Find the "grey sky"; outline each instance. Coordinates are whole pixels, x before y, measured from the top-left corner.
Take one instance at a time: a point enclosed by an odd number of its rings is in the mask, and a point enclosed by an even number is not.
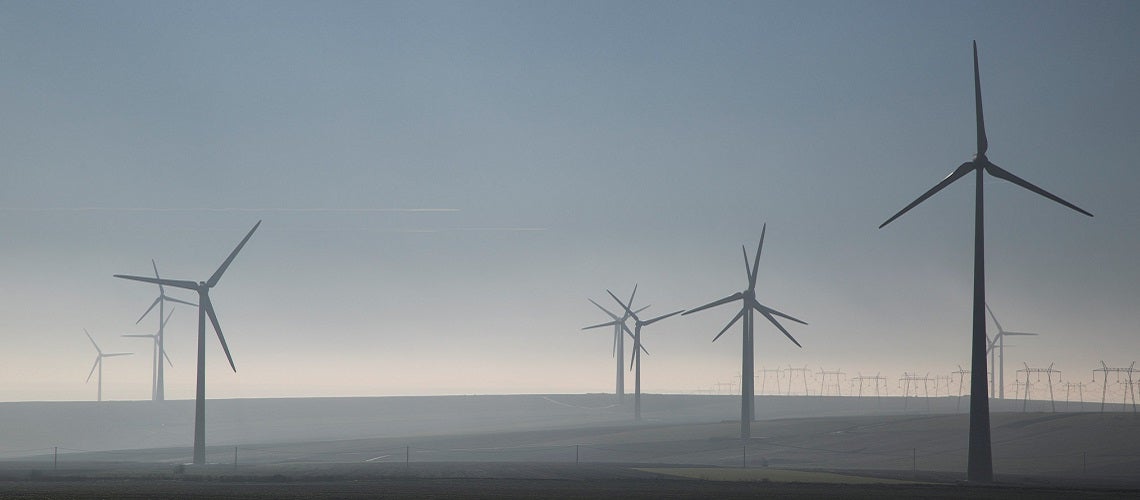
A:
[[[1140,293],[1137,117],[1140,113],[1140,7],[1134,2],[517,2],[334,2],[0,2],[0,275],[0,333],[6,341],[0,371],[0,399],[90,399],[96,389],[81,383],[95,355],[81,333],[86,326],[105,348],[141,354],[107,362],[104,390],[109,399],[146,399],[150,364],[146,342],[112,337],[122,333],[149,333],[154,324],[132,325],[156,291],[110,275],[147,273],[151,257],[170,278],[205,279],[258,218],[265,222],[212,294],[239,371],[231,374],[215,339],[208,343],[210,397],[612,391],[609,332],[578,332],[578,327],[605,320],[588,302],[641,285],[640,299],[661,313],[718,299],[746,286],[739,245],[754,248],[764,221],[770,226],[759,273],[759,300],[812,323],[790,330],[805,347],[798,350],[769,326],[758,327],[757,365],[810,365],[897,377],[905,370],[948,372],[967,362],[972,248],[971,189],[954,185],[882,231],[875,227],[975,152],[970,40],[978,40],[991,160],[1097,215],[1091,220],[999,180],[987,185],[988,298],[1006,328],[1042,332],[1009,348],[1006,365],[1056,363],[1066,378],[1088,379],[1097,360],[1122,365],[1140,357]],[[707,389],[739,372],[739,331],[708,344],[734,311],[718,309],[648,327],[642,380],[649,391]],[[191,396],[195,312],[179,307],[170,326],[169,396]]]

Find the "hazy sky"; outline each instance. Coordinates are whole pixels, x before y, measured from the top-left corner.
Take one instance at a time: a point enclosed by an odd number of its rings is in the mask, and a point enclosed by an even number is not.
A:
[[[1140,357],[1140,168],[1140,2],[1023,2],[142,2],[0,2],[0,336],[0,400],[94,399],[95,383],[83,384],[95,354],[81,331],[87,327],[108,351],[134,351],[136,356],[107,360],[103,393],[112,400],[149,398],[150,344],[118,334],[153,332],[156,320],[132,324],[158,292],[151,286],[112,278],[112,273],[148,274],[152,257],[168,278],[206,279],[257,219],[265,222],[211,294],[239,372],[232,373],[212,332],[207,345],[209,397],[613,391],[610,330],[578,331],[606,318],[585,300],[640,287],[639,302],[657,313],[698,306],[746,287],[740,244],[754,249],[765,221],[769,231],[759,271],[759,301],[810,322],[788,326],[803,350],[763,323],[757,329],[756,366],[792,365],[885,375],[894,383],[904,370],[945,374],[968,362],[973,219],[970,182],[952,186],[883,230],[875,228],[975,152],[970,41],[977,39],[992,161],[1097,215],[1091,219],[993,178],[987,184],[988,299],[1007,329],[1040,332],[1040,337],[1013,340],[1007,352],[1007,383],[1023,360],[1040,367],[1055,361],[1066,379],[1089,381],[1099,360],[1123,366]],[[709,342],[736,311],[727,306],[646,327],[643,384],[646,391],[692,391],[732,379],[740,370],[740,329]],[[168,329],[168,398],[192,398],[196,312],[178,306]],[[452,209],[410,212],[378,209]]]

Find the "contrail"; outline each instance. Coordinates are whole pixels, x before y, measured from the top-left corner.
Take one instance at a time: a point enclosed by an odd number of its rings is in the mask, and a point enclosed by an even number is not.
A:
[[[458,208],[322,208],[318,207],[302,208],[257,208],[235,207],[209,208],[210,207],[187,208],[137,207],[50,207],[36,208],[0,207],[0,211],[31,212],[279,212],[302,213],[369,213],[392,212],[460,212]]]

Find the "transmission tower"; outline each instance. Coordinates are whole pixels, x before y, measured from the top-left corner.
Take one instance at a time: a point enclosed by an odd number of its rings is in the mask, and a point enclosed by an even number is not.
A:
[[[913,386],[915,393],[915,397],[918,397],[918,382],[922,382],[927,409],[930,410],[929,383],[932,380],[928,373],[924,376],[920,377],[915,373],[904,372],[904,375],[899,380],[904,389],[904,411],[907,407],[911,389]]]
[[[1070,409],[1069,408],[1070,398],[1070,391],[1075,387],[1078,391],[1080,401],[1083,407],[1083,382],[1065,382],[1066,390],[1066,410]]]
[[[1135,361],[1131,363],[1129,367],[1125,368],[1110,368],[1101,360],[1102,368],[1094,369],[1093,382],[1095,383],[1096,372],[1104,372],[1104,384],[1102,390],[1102,399],[1101,412],[1104,412],[1107,389],[1108,373],[1115,373],[1117,383],[1121,383],[1121,377],[1124,373],[1127,377],[1125,382],[1126,390],[1122,404],[1126,410],[1128,398],[1132,397],[1133,412],[1136,413],[1136,398],[1134,392],[1134,386],[1133,377]]]
[[[788,384],[787,395],[791,396],[791,388],[793,380],[793,376],[797,373],[799,373],[804,383],[804,394],[805,396],[809,395],[808,383],[807,378],[810,371],[805,364],[805,366],[801,368],[794,368],[790,366],[786,370],[788,373]]]
[[[760,368],[761,376],[760,393],[765,395],[766,386],[770,375],[774,375],[774,378],[776,389],[772,394],[778,395],[781,391],[780,386],[780,375],[782,370],[778,368],[769,369],[765,368]]]
[[[838,396],[841,396],[841,377],[846,374],[839,370],[829,371],[821,368],[819,372],[821,383],[821,388],[820,397],[824,396],[828,394],[830,388],[835,387]],[[827,382],[829,378],[834,378],[834,384],[828,384]]]
[[[960,411],[960,407],[962,395],[964,378],[965,376],[970,374],[970,370],[965,370],[958,364],[958,370],[952,373],[952,375],[957,375],[959,379],[958,389],[958,393],[956,411]]]
[[[1051,407],[1053,412],[1056,412],[1053,392],[1052,375],[1055,373],[1060,374],[1061,372],[1053,368],[1054,364],[1052,362],[1048,368],[1032,368],[1026,363],[1024,363],[1025,368],[1017,370],[1018,373],[1025,373],[1025,389],[1023,403],[1023,413],[1027,408],[1027,404],[1030,397],[1030,389],[1031,387],[1029,378],[1031,374],[1037,373],[1037,380],[1039,381],[1041,373],[1045,373],[1047,377],[1049,385]]]
[[[863,392],[864,380],[869,383],[873,381],[875,389],[875,395],[877,399],[881,396],[880,384],[883,388],[882,392],[887,392],[886,378],[877,373],[875,376],[864,376],[860,373],[857,377],[853,377],[850,381],[853,386],[857,383],[858,387],[858,396],[863,397]]]

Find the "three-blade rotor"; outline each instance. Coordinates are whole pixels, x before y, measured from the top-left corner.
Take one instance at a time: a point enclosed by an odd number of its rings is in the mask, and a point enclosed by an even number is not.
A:
[[[985,130],[980,85],[980,75],[978,67],[977,45],[975,40],[973,46],[977,144],[977,151],[974,159],[961,165],[945,178],[884,222],[878,228],[882,228],[947,186],[969,173],[983,171],[994,177],[1007,181],[1092,218],[1092,214],[1065,200],[1003,169],[990,161],[986,155],[988,148],[988,140]]]
[[[644,350],[644,347],[640,345],[639,332],[642,327],[676,315],[681,314],[685,310],[679,310],[652,318],[648,320],[641,320],[636,311],[633,311],[630,306],[623,302],[615,295],[607,289],[607,293],[625,310],[627,316],[635,319],[635,329],[636,333],[634,337],[637,347],[631,357],[631,370],[633,369],[637,354],[637,348]],[[631,305],[633,296],[631,294]]]
[[[217,335],[219,341],[226,355],[231,368],[236,372],[236,367],[223,334],[215,311],[208,294],[209,290],[217,284],[226,270],[260,225],[262,221],[258,221],[250,230],[207,281],[201,282],[195,282],[187,280],[176,280],[127,275],[113,275],[119,278],[175,287],[197,291],[199,295],[199,307],[203,309]]]
[[[807,326],[807,323],[784,313],[760,304],[755,297],[755,290],[757,282],[759,259],[762,251],[766,230],[766,223],[762,229],[762,234],[754,257],[750,266],[746,249],[744,249],[744,257],[746,268],[746,275],[748,282],[748,288],[743,292],[738,292],[726,297],[686,311],[682,315],[687,315],[736,301],[742,301],[741,309],[725,327],[714,337],[713,342],[717,340],[725,333],[738,321],[745,316],[746,312],[750,309],[762,315],[781,331],[784,335],[796,345],[802,348],[802,346],[784,327],[775,317],[778,316]]]

